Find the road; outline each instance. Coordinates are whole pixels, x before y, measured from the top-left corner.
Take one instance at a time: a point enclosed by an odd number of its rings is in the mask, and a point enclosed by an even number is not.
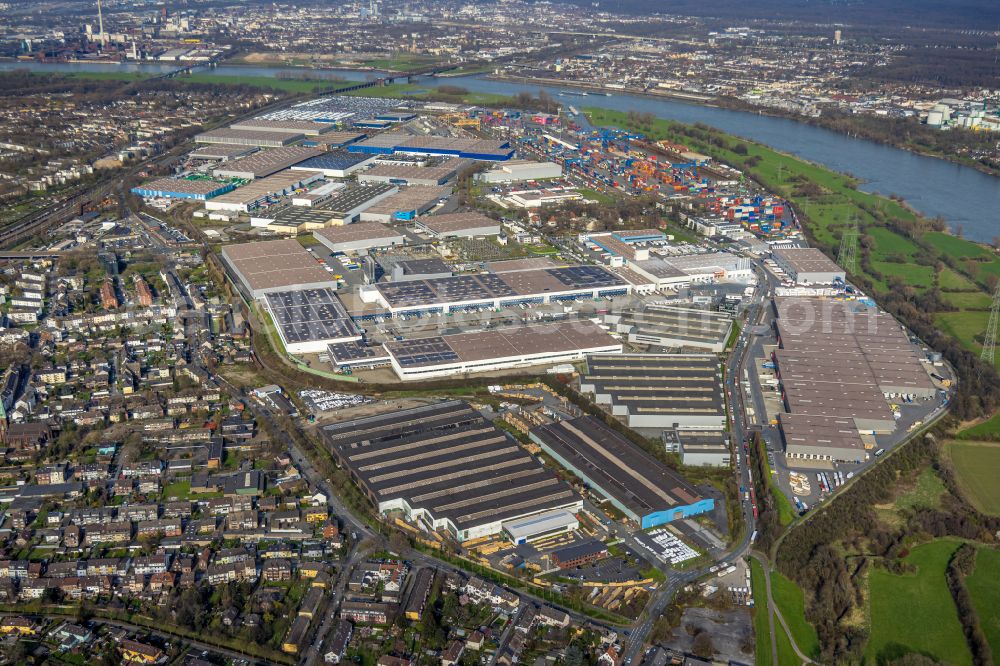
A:
[[[637,663],[656,620],[660,617],[680,589],[710,573],[710,567],[716,565],[727,566],[743,557],[751,547],[751,540],[756,524],[751,502],[741,500],[741,507],[746,528],[740,541],[729,548],[724,556],[712,564],[699,569],[679,574],[669,573],[667,582],[655,591],[637,626],[633,629],[626,642],[622,662],[624,666]],[[726,391],[730,398],[730,430],[734,445],[738,451],[747,434],[745,408],[739,390],[733,390],[736,386],[734,379],[740,376],[747,359],[751,330],[763,314],[766,292],[766,282],[761,280],[752,300],[741,332],[725,365]],[[749,466],[745,459],[738,471],[740,485],[749,486]]]
[[[790,629],[780,610],[774,602],[772,593],[770,565],[766,557],[756,551],[751,551],[750,556],[759,562],[764,573],[767,602],[767,608],[772,617],[769,619],[771,648],[774,666],[779,666],[777,643],[777,633],[771,618],[776,618],[787,636],[794,651],[804,664],[815,664],[815,662],[800,650]]]
[[[184,643],[198,650],[207,651],[235,660],[243,661],[255,666],[265,666],[272,663],[240,652],[199,640],[193,639],[163,630],[112,619],[95,617],[90,620],[95,623],[116,627],[138,634],[152,635],[164,640]],[[75,606],[70,606],[66,614],[39,612],[25,613],[36,617],[40,616],[54,621],[75,621],[75,614],[79,609]],[[23,614],[5,612],[0,612],[0,617],[19,616]]]

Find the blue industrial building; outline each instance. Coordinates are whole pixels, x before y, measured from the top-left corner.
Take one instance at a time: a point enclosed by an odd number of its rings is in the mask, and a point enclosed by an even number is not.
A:
[[[204,201],[231,191],[237,187],[234,183],[209,180],[191,180],[171,178],[161,178],[149,183],[132,188],[131,192],[145,198],[171,198]]]
[[[537,427],[530,431],[529,438],[560,464],[582,480],[592,490],[603,497],[643,529],[709,512],[715,508],[714,499],[703,497],[697,489],[679,474],[651,456],[594,417],[588,416]]]

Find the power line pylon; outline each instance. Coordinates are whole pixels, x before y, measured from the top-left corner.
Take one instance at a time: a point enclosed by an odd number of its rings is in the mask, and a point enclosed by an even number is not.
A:
[[[990,365],[994,365],[996,343],[998,328],[998,324],[1000,324],[1000,283],[998,283],[994,293],[988,323],[981,353],[980,360]]]
[[[853,220],[851,224],[843,233],[840,248],[838,254],[838,264],[848,273],[857,273],[857,262],[856,257],[859,232],[856,220]]]

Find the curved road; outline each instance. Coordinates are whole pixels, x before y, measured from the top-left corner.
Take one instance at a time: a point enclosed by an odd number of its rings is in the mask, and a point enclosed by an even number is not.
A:
[[[774,666],[781,666],[778,659],[777,642],[777,631],[772,618],[776,618],[787,636],[794,651],[803,664],[813,664],[817,663],[803,653],[796,642],[785,619],[774,602],[772,594],[770,565],[766,557],[757,551],[751,551],[748,555],[758,561],[764,573],[767,602],[769,614],[770,637],[773,662]]]

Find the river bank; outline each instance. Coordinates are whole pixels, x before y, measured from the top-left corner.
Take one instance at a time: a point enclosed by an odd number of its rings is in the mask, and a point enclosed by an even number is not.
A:
[[[898,140],[864,131],[860,128],[854,133],[846,131],[830,116],[808,117],[774,108],[753,105],[733,97],[719,97],[672,91],[663,91],[634,87],[611,87],[597,83],[565,80],[547,77],[534,77],[503,75],[489,75],[483,78],[491,80],[529,85],[559,86],[607,94],[618,94],[675,100],[689,103],[788,120],[823,129],[854,138],[859,138],[921,156],[936,159],[971,168],[989,176],[1000,177],[1000,167],[992,168],[974,159],[948,153],[923,150]]]

